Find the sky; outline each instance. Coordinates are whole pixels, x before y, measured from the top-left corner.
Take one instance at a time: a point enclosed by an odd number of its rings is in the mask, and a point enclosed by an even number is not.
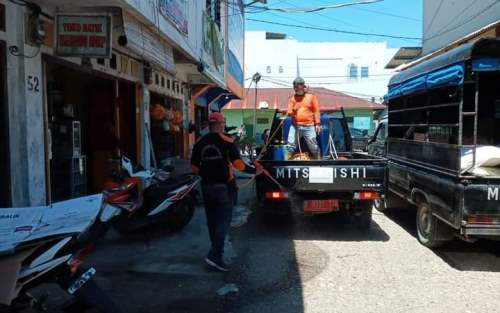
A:
[[[385,0],[378,3],[360,5],[335,9],[328,9],[313,13],[288,13],[276,12],[250,13],[252,9],[246,14],[246,18],[263,20],[281,23],[328,28],[366,33],[374,33],[417,38],[422,38],[422,19],[423,11],[422,4],[423,0]],[[265,31],[285,33],[289,36],[301,41],[321,42],[323,41],[346,42],[387,42],[390,48],[398,48],[404,46],[421,46],[421,40],[398,39],[361,35],[354,35],[315,30],[294,28],[286,26],[266,24],[247,20],[245,26],[247,31]],[[318,6],[356,2],[360,0],[268,0],[267,7],[274,8],[314,7]]]

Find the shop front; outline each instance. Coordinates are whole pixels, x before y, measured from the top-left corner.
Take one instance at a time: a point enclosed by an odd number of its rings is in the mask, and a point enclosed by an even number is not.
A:
[[[48,166],[49,189],[50,201],[59,201],[102,191],[105,181],[110,174],[113,162],[123,154],[137,163],[136,88],[134,83],[120,79],[53,57],[45,56],[44,64],[46,78],[47,100]]]
[[[184,135],[185,131],[183,128],[183,102],[182,100],[152,92],[150,92],[150,102],[151,106],[150,110],[151,130],[151,136],[155,159],[158,166],[170,164],[172,158],[180,158],[184,150]]]

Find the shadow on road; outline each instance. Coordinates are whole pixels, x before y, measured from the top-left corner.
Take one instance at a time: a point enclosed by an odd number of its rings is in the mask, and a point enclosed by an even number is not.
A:
[[[233,238],[239,256],[237,269],[231,273],[230,278],[241,286],[241,297],[235,312],[242,313],[269,313],[273,312],[304,313],[302,283],[304,278],[300,271],[293,238],[294,228],[291,220],[285,218],[279,223],[272,225],[264,224],[260,218],[254,214],[249,220],[248,225],[234,233]]]
[[[456,239],[447,243],[442,247],[433,249],[433,252],[449,265],[454,268],[461,271],[473,271],[496,272],[500,272],[500,242],[485,240],[480,240],[474,243],[469,243]],[[391,210],[384,215],[399,225],[417,240],[416,225],[416,209],[401,209],[399,210]]]
[[[300,231],[295,231],[294,239],[301,240],[330,241],[388,241],[391,237],[373,220],[369,230],[364,231],[357,228],[350,221],[347,217],[337,214],[326,214],[328,215],[305,216],[294,216],[294,225],[296,228],[300,228]]]

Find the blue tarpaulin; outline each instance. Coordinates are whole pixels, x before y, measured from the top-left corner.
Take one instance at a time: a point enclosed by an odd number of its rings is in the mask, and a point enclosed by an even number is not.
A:
[[[404,82],[389,86],[389,91],[385,98],[386,99],[390,99],[398,97],[402,95],[407,95],[414,92],[428,88],[432,88],[448,86],[457,86],[463,84],[465,75],[465,62],[461,62],[432,72],[427,74],[412,78]],[[500,71],[500,59],[496,58],[480,58],[472,61],[472,70],[477,72],[480,71]]]
[[[415,92],[420,90],[424,90],[426,87],[426,76],[422,75],[405,82],[401,85],[401,92],[403,95],[407,95]]]
[[[428,74],[426,80],[427,88],[431,88],[447,86],[455,86],[463,84],[464,78],[464,63],[459,63]]]
[[[481,59],[477,59],[472,61],[472,67],[473,71],[499,71],[500,69],[500,59],[498,58],[483,58]]]
[[[397,97],[401,95],[406,95],[429,88],[433,88],[447,86],[456,86],[462,84],[464,80],[465,62],[460,62],[432,72],[415,77],[401,83],[389,86],[389,92],[385,98],[389,99]]]

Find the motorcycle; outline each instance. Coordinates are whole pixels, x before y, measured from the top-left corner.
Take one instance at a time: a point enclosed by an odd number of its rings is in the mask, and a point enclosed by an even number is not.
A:
[[[186,174],[175,177],[169,177],[174,168],[170,167],[165,167],[161,169],[147,170],[140,167],[134,167],[131,160],[122,155],[119,169],[113,172],[110,178],[105,184],[106,205],[101,216],[101,221],[110,225],[122,233],[128,233],[141,230],[149,226],[160,226],[172,232],[177,232],[183,229],[191,220],[194,212],[196,193],[195,187],[200,181],[200,177],[193,174]],[[141,190],[141,183],[147,185],[145,189]]]
[[[44,208],[2,209],[2,216],[20,221],[16,226],[15,222],[3,222],[1,226],[3,236],[0,240],[0,273],[2,279],[0,283],[0,312],[5,313],[21,312],[29,308],[42,312],[46,311],[45,303],[47,296],[36,298],[29,293],[36,287],[45,283],[55,283],[67,293],[73,297],[71,303],[66,303],[61,312],[74,312],[78,309],[95,309],[103,313],[115,313],[119,312],[115,305],[93,280],[96,271],[93,267],[87,268],[81,267],[94,247],[94,242],[86,235],[100,213],[102,205],[102,195],[83,198],[89,203],[79,213],[80,207],[75,206],[72,212],[64,202],[58,209],[55,205],[36,216],[37,210],[41,211]],[[86,203],[74,198],[75,203]]]

